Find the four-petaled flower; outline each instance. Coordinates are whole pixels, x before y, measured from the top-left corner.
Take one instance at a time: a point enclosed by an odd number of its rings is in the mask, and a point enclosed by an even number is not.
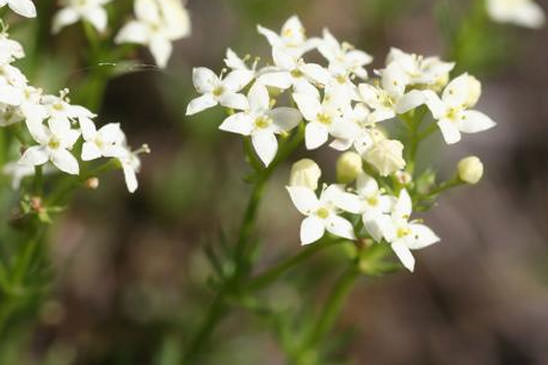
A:
[[[352,224],[347,220],[339,215],[340,209],[336,207],[335,202],[339,194],[343,193],[342,187],[338,185],[331,185],[323,190],[318,199],[314,191],[306,187],[298,186],[286,187],[296,208],[306,217],[302,222],[300,230],[300,238],[303,245],[310,244],[320,239],[324,234],[326,230],[330,233],[334,235],[352,240],[356,238]]]
[[[71,128],[70,120],[64,118],[56,119],[51,118],[48,122],[48,127],[41,123],[37,124],[27,121],[28,128],[33,138],[39,145],[29,147],[18,162],[25,165],[39,166],[51,161],[58,169],[69,174],[75,175],[79,174],[79,165],[77,160],[69,151],[73,146],[81,134],[76,130]]]
[[[225,107],[240,110],[244,110],[248,109],[249,105],[247,98],[238,92],[244,88],[252,79],[254,76],[245,70],[236,70],[231,72],[223,78],[219,77],[212,71],[204,67],[193,69],[193,84],[197,91],[202,95],[194,99],[188,104],[186,114],[193,115],[202,111],[220,104]]]
[[[278,144],[275,134],[284,134],[297,126],[301,119],[301,115],[299,111],[293,108],[285,107],[280,107],[271,109],[269,93],[265,86],[257,82],[251,87],[248,96],[249,106],[248,110],[231,115],[220,125],[219,129],[230,132],[240,134],[246,136],[251,136],[252,143],[257,154],[266,166],[270,164],[276,155],[278,148]]]
[[[104,6],[112,0],[65,0],[60,3],[64,7],[56,13],[53,19],[52,32],[57,33],[63,28],[77,22],[81,19],[87,21],[95,27],[98,32],[103,32],[106,30],[108,18]]]
[[[443,91],[441,98],[435,93],[429,90],[425,91],[426,95],[426,103],[437,122],[446,143],[451,144],[458,143],[461,139],[461,133],[476,133],[490,129],[496,125],[494,121],[486,115],[478,111],[469,109],[477,103],[481,92],[481,87],[478,81],[468,74],[463,74],[450,82]]]

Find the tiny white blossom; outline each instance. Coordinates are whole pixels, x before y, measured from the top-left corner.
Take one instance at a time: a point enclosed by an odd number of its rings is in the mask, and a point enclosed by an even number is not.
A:
[[[236,70],[231,72],[223,78],[219,77],[212,71],[204,67],[200,67],[193,70],[193,84],[197,91],[202,95],[190,101],[187,107],[186,115],[193,115],[200,112],[220,104],[226,107],[238,110],[244,110],[248,109],[249,105],[247,98],[243,95],[238,93],[248,84],[249,84],[254,76],[245,70]]]
[[[455,66],[455,63],[441,61],[439,57],[424,57],[420,55],[406,53],[397,48],[391,48],[391,49],[387,57],[386,64],[388,65],[394,62],[397,63],[404,72],[408,79],[406,84],[413,85],[418,85],[435,86],[447,79],[449,74]]]
[[[92,119],[82,118],[80,120],[80,125],[84,141],[82,148],[82,155],[81,157],[83,161],[88,161],[103,157],[115,157],[123,154],[122,150],[123,150],[122,144],[125,138],[121,129],[119,123],[109,123],[97,130],[97,129]]]
[[[271,109],[270,104],[270,99],[267,88],[263,85],[259,83],[255,83],[250,89],[248,94],[249,106],[248,110],[231,115],[220,125],[219,129],[230,132],[240,134],[246,136],[251,136],[251,140],[255,150],[263,163],[267,166],[270,164],[276,155],[278,148],[278,144],[275,134],[280,134],[285,133],[297,126],[301,119],[301,115],[299,111],[293,108],[281,107]]]
[[[461,133],[476,133],[490,129],[496,125],[494,121],[486,115],[478,111],[469,109],[474,106],[479,98],[481,91],[479,82],[474,78],[467,74],[463,74],[450,82],[443,91],[441,98],[435,93],[431,91],[425,91],[427,98],[426,103],[437,121],[437,123],[447,144],[453,144],[459,142],[461,138]]]
[[[5,32],[0,33],[0,64],[5,64],[10,63],[16,60],[24,57],[25,55],[24,49],[20,43],[14,40],[8,38],[8,34]]]
[[[329,68],[342,68],[362,79],[366,79],[368,74],[364,67],[366,65],[370,64],[373,60],[372,56],[363,51],[357,50],[351,45],[345,42],[341,44],[327,29],[324,29],[323,34],[323,38],[318,46],[318,50],[329,62]]]
[[[258,32],[267,38],[268,41],[272,47],[280,49],[294,57],[299,58],[305,53],[315,48],[318,42],[318,39],[307,39],[305,29],[298,17],[294,15],[287,20],[282,27],[280,34],[259,25],[258,28]]]
[[[136,0],[134,8],[136,16],[136,20],[131,21],[122,28],[115,39],[115,43],[134,43],[147,46],[150,50],[158,66],[162,68],[166,67],[172,52],[172,41],[186,37],[191,33],[190,17],[186,8],[184,8],[179,0]]]
[[[318,198],[312,189],[300,186],[286,187],[294,204],[301,214],[306,216],[301,225],[300,232],[301,243],[304,245],[310,244],[317,241],[324,235],[326,230],[334,235],[352,240],[356,238],[354,232],[352,224],[347,220],[339,215],[340,210],[335,206],[334,201],[343,191],[339,185],[331,185],[323,190]]]
[[[60,5],[64,7],[56,13],[53,19],[52,32],[57,34],[62,28],[75,23],[82,19],[87,21],[95,27],[98,32],[103,32],[106,30],[108,17],[104,6],[112,0],[63,0]]]
[[[67,99],[68,90],[61,91],[60,96],[52,95],[46,95],[42,97],[40,103],[45,108],[46,114],[46,118],[57,119],[64,119],[68,121],[73,122],[84,118],[88,119],[95,118],[96,115],[83,106],[70,104],[68,97]]]
[[[35,6],[31,0],[0,0],[0,8],[6,5],[10,6],[10,9],[22,16],[32,18],[36,17],[36,10]]]
[[[403,70],[396,63],[392,63],[384,69],[380,71],[381,83],[380,87],[364,83],[359,85],[359,91],[362,101],[374,110],[370,116],[370,122],[378,122],[394,118],[398,114],[402,114],[419,106],[425,103],[425,96],[423,91],[417,90],[413,90],[406,92],[407,81],[407,77]]]
[[[282,89],[286,89],[290,87],[298,88],[299,87],[309,87],[308,84],[315,84],[326,85],[330,77],[329,73],[320,65],[312,63],[307,63],[301,58],[297,58],[280,48],[273,48],[272,54],[274,66],[263,69],[261,74],[258,79],[262,83],[266,85]]]
[[[488,14],[494,21],[502,23],[511,23],[522,26],[532,28],[541,28],[545,23],[545,13],[541,6],[531,0],[487,0],[487,10]]]
[[[50,161],[60,170],[69,174],[79,175],[79,165],[77,160],[69,151],[73,146],[81,134],[76,130],[72,129],[69,120],[61,118],[62,119],[50,119],[47,127],[41,123],[27,122],[27,126],[32,137],[40,145],[28,147],[19,161],[19,163],[32,166],[40,166]]]
[[[415,260],[410,250],[416,250],[424,248],[440,241],[439,237],[427,226],[416,221],[410,221],[412,210],[412,202],[407,190],[403,189],[400,193],[397,201],[392,208],[390,216],[384,215],[372,222],[370,229],[377,230],[382,237],[390,244],[392,249],[406,268],[411,271],[414,271]]]
[[[346,139],[354,130],[351,122],[344,119],[340,102],[337,97],[333,95],[327,89],[322,101],[319,92],[313,92],[314,87],[308,92],[297,92],[293,93],[293,98],[304,117],[308,122],[305,131],[305,142],[306,148],[310,150],[318,148],[327,142],[330,134],[336,138]]]
[[[138,184],[137,175],[140,171],[141,167],[141,161],[139,157],[140,154],[150,154],[150,148],[145,143],[140,149],[132,151],[125,141],[125,134],[124,136],[123,147],[116,152],[117,156],[114,157],[119,161],[123,171],[124,178],[127,188],[130,193],[134,193],[138,188]]]

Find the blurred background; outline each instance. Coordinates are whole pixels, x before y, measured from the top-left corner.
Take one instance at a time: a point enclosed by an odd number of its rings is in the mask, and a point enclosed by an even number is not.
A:
[[[312,37],[327,26],[338,39],[345,40],[375,56],[374,67],[381,67],[390,47],[457,61],[459,71],[467,70],[483,80],[483,94],[479,107],[499,123],[496,129],[467,137],[457,145],[444,147],[436,134],[422,153],[441,167],[443,177],[451,176],[458,160],[472,153],[483,158],[487,175],[479,186],[461,188],[444,196],[426,218],[443,242],[418,253],[416,273],[402,272],[379,278],[361,278],[348,301],[330,343],[333,364],[548,364],[548,48],[548,27],[535,31],[487,22],[469,23],[458,37],[454,33],[473,5],[467,0],[190,0],[187,6],[193,20],[193,36],[178,42],[169,66],[164,72],[149,68],[117,77],[109,83],[99,113],[104,122],[120,121],[135,146],[147,142],[154,153],[144,158],[138,193],[127,195],[120,172],[103,181],[100,190],[82,192],[52,233],[50,251],[55,281],[37,319],[29,321],[0,341],[0,364],[177,364],[182,345],[200,320],[214,293],[205,286],[210,271],[202,248],[217,242],[220,230],[233,237],[249,191],[242,179],[246,172],[240,137],[217,131],[224,114],[218,109],[185,119],[186,105],[194,94],[190,69],[202,65],[220,71],[226,48],[269,58],[267,42],[256,31],[256,23],[277,30],[290,15],[298,14]],[[269,323],[238,309],[215,332],[211,343],[196,362],[200,364],[285,364],[282,350],[268,329]],[[310,314],[313,309],[301,306],[303,297],[321,301],[346,260],[343,250],[329,249],[290,273],[279,284],[262,293],[267,304],[288,317]],[[300,218],[283,188],[289,176],[289,164],[281,167],[271,182],[260,213],[259,236],[263,245],[258,271],[299,250],[298,233]],[[51,53],[32,81],[55,89],[70,83],[86,70],[78,61],[74,44],[81,40],[78,27],[42,40]],[[332,181],[336,155],[324,148],[312,154]],[[151,63],[146,49],[139,56]],[[548,11],[548,0],[536,1]],[[290,162],[296,161],[304,151],[300,151]]]

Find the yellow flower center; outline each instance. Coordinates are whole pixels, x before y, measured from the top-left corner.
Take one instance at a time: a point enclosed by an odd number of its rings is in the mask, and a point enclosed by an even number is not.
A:
[[[372,206],[377,206],[379,204],[379,200],[377,196],[371,196],[373,197],[368,197],[366,200],[369,205]]]
[[[52,137],[49,141],[48,143],[48,147],[51,149],[58,149],[60,146],[60,142],[56,137]]]
[[[319,209],[318,209],[316,213],[317,216],[322,219],[326,219],[329,215],[329,210],[327,208],[323,207]]]
[[[254,122],[256,128],[263,129],[264,129],[270,126],[272,122],[273,121],[269,118],[265,116],[261,116],[257,118],[256,118]]]
[[[399,227],[397,231],[397,236],[398,238],[402,238],[410,234],[411,232],[411,230],[409,228],[405,227]]]
[[[225,91],[223,86],[219,86],[217,87],[212,91],[214,92],[212,92],[215,97],[220,97],[224,92]]]
[[[332,117],[326,113],[318,113],[317,116],[317,120],[321,123],[325,125],[330,125],[332,122]]]
[[[297,69],[293,69],[290,73],[292,77],[296,78],[300,78],[304,76],[303,72],[301,70]]]

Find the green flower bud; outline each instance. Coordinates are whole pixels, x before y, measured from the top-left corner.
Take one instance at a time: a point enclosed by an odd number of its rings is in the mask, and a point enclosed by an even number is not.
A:
[[[336,170],[337,176],[337,181],[340,183],[347,184],[353,182],[363,170],[362,169],[362,159],[360,155],[354,152],[346,152],[340,156],[337,162]]]

